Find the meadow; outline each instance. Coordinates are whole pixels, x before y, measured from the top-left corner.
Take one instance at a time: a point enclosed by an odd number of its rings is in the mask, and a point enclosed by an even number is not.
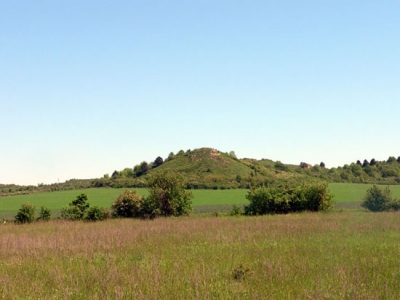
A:
[[[41,206],[45,206],[51,209],[52,213],[56,213],[60,211],[62,207],[66,206],[80,194],[83,193],[87,194],[91,205],[96,205],[102,207],[110,207],[112,203],[119,194],[126,189],[98,188],[89,189],[62,191],[2,197],[0,197],[0,219],[12,219],[15,215],[22,204],[28,202],[36,206],[38,211]],[[194,195],[193,202],[193,209],[195,213],[227,212],[231,209],[233,204],[242,205],[249,203],[245,197],[247,190],[243,189],[228,189],[226,190],[192,190]],[[338,183],[331,183],[328,188],[335,196],[334,200],[336,200],[335,209],[361,209],[360,204],[366,192],[372,185],[368,184]],[[390,186],[394,196],[400,199],[400,185]],[[141,188],[137,188],[138,193],[142,195],[147,195],[147,189]]]
[[[95,223],[55,221],[23,225],[0,224],[0,263],[2,274],[0,278],[0,298],[5,299],[274,299],[400,299],[400,213],[347,212],[313,213],[251,217],[216,217],[196,215],[190,217],[148,220],[118,219]]]

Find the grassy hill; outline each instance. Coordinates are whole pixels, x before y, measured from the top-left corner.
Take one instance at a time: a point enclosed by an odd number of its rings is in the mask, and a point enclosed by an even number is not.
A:
[[[143,162],[135,167],[113,172],[112,176],[106,175],[102,178],[94,179],[72,179],[62,183],[47,185],[30,186],[0,185],[0,196],[49,191],[68,190],[97,187],[129,188],[146,187],[148,176],[155,172],[172,170],[183,174],[187,180],[187,187],[193,189],[215,189],[248,188],[253,186],[274,184],[278,182],[290,182],[298,184],[311,181],[323,181],[339,183],[363,183],[387,185],[400,184],[400,158],[391,157],[386,161],[367,160],[354,162],[335,168],[325,168],[323,163],[312,166],[306,163],[300,163],[296,165],[285,164],[279,161],[274,161],[267,159],[260,160],[248,158],[239,159],[232,153],[224,153],[212,148],[202,148],[193,150],[180,151],[176,154],[171,152],[165,160],[159,156],[154,162]]]

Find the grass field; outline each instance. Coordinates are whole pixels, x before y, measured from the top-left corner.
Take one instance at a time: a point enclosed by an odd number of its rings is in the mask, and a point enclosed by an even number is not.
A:
[[[65,191],[33,194],[4,197],[0,197],[0,218],[13,218],[23,203],[28,202],[36,206],[37,210],[43,205],[51,209],[53,213],[60,211],[62,207],[67,205],[81,193],[87,193],[90,204],[105,207],[110,207],[116,196],[120,194],[124,189],[110,189],[104,188],[102,189],[92,189]],[[213,212],[217,211],[224,212],[231,210],[233,204],[241,205],[249,203],[245,197],[247,190],[239,189],[235,190],[193,190],[194,196],[193,203],[194,211],[198,213],[201,212]],[[335,207],[339,209],[360,209],[360,203],[366,191],[372,185],[364,184],[331,183],[328,187],[334,195],[336,203]],[[400,198],[400,185],[390,187],[394,196]],[[137,189],[140,195],[147,195],[147,189]]]
[[[308,213],[255,217],[206,217],[199,215],[186,218],[162,218],[151,221],[124,219],[93,223],[54,221],[26,225],[0,224],[0,298],[5,299],[335,299],[400,299],[400,213],[370,213],[369,212]]]

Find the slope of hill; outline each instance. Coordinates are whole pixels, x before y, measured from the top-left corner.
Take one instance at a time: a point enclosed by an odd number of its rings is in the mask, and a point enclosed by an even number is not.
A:
[[[224,153],[212,148],[202,148],[193,150],[180,151],[176,154],[171,153],[165,160],[159,156],[154,162],[143,162],[135,167],[113,172],[112,176],[106,175],[102,178],[81,180],[75,179],[69,180],[64,183],[58,183],[47,185],[41,184],[37,186],[0,185],[0,196],[31,193],[36,192],[77,189],[96,187],[109,187],[122,188],[143,187],[147,185],[148,176],[155,172],[172,170],[183,174],[187,180],[187,187],[194,189],[211,189],[248,188],[252,186],[273,184],[277,182],[293,182],[298,183],[323,180],[328,182],[351,183],[396,184],[400,184],[400,157],[396,158],[391,155],[387,161],[375,161],[375,159],[354,162],[337,168],[325,168],[323,163],[313,166],[303,162],[298,165],[291,165],[267,159],[258,160],[249,158],[237,159],[233,152]]]

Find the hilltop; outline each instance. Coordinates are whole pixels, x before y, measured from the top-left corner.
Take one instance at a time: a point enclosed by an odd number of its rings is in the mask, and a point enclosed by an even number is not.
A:
[[[146,187],[148,178],[152,173],[171,170],[183,174],[187,180],[187,189],[218,189],[247,188],[260,185],[268,185],[285,182],[292,182],[300,184],[303,182],[318,181],[355,183],[400,184],[400,157],[390,156],[387,161],[375,161],[375,159],[354,162],[337,168],[325,168],[323,161],[318,165],[311,165],[301,161],[297,166],[267,159],[260,160],[249,158],[238,159],[233,151],[227,153],[211,148],[201,148],[187,151],[181,150],[175,154],[171,152],[165,159],[159,156],[152,162],[145,161],[131,168],[113,172],[111,176],[107,174],[101,178],[93,179],[72,179],[65,182],[48,185],[29,186],[7,185],[0,185],[0,196],[18,194],[23,194],[35,192],[78,189],[94,187],[110,187],[121,188]]]

